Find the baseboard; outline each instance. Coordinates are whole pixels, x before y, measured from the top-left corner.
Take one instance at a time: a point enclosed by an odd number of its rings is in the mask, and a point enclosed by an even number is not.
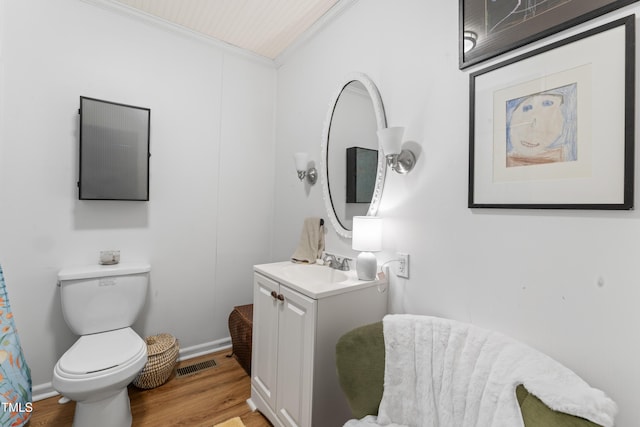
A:
[[[51,381],[46,383],[37,385],[32,387],[32,401],[37,401],[53,397],[60,394],[53,388]]]
[[[182,348],[179,351],[178,361],[182,361],[231,348],[231,338],[227,337],[219,340]],[[32,401],[37,401],[60,395],[53,387],[51,382],[40,384],[32,387]]]
[[[231,348],[231,337],[225,338],[210,342],[188,347],[182,348],[179,351],[179,355],[178,360],[182,361],[197,357]]]

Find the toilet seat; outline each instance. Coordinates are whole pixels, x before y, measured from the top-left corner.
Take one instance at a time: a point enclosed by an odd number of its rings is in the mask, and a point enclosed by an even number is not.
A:
[[[69,378],[87,378],[95,376],[101,376],[108,373],[124,369],[141,358],[146,356],[146,343],[130,328],[124,328],[116,330],[81,336],[74,344],[60,359],[57,364],[58,375]]]

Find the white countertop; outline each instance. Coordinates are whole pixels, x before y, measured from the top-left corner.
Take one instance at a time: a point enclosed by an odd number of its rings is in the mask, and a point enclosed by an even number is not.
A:
[[[336,270],[316,264],[299,264],[288,261],[274,263],[254,265],[254,271],[285,285],[313,299],[319,299],[372,286],[387,286],[387,280],[362,281],[358,279],[355,270],[345,271]]]

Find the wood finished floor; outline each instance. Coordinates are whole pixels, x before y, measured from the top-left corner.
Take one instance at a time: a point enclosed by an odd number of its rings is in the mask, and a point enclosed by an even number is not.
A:
[[[173,377],[165,384],[155,389],[142,390],[130,385],[129,392],[133,417],[133,427],[169,427],[178,426],[201,427],[211,427],[228,419],[240,416],[246,427],[271,427],[271,423],[258,412],[252,412],[246,402],[250,395],[250,378],[235,359],[226,357],[230,350],[220,352],[180,362],[178,367],[192,364],[214,358],[218,366],[192,375],[178,378]],[[32,417],[26,427],[71,427],[75,406],[74,402],[61,405],[57,403],[59,396],[34,402]]]

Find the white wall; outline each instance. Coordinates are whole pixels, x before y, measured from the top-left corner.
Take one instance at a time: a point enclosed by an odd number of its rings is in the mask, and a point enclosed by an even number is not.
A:
[[[640,309],[640,271],[637,260],[640,249],[640,216],[638,212],[503,210],[472,210],[467,208],[468,151],[468,71],[458,71],[458,3],[417,0],[369,0],[357,2],[291,57],[278,69],[275,222],[274,258],[287,259],[295,248],[304,216],[325,216],[320,185],[307,189],[297,181],[290,156],[296,151],[309,151],[319,163],[322,128],[331,95],[347,73],[357,71],[366,73],[378,84],[390,126],[406,126],[405,139],[417,141],[419,157],[415,170],[403,177],[389,171],[380,210],[385,222],[383,259],[391,258],[396,250],[411,253],[411,279],[405,280],[392,277],[391,311],[446,316],[504,332],[535,347],[566,364],[594,386],[605,390],[620,406],[617,426],[635,426],[640,415],[634,392],[640,379]],[[327,236],[327,250],[353,255],[348,242],[331,230]],[[596,24],[627,14],[640,12],[640,6],[630,6],[614,14],[597,20]],[[594,26],[591,22],[572,31]]]
[[[298,51],[277,71],[278,89],[275,94],[275,71],[269,66],[76,0],[0,0],[0,257],[20,335],[36,387],[50,381],[53,364],[75,339],[63,322],[56,285],[56,271],[65,266],[95,262],[99,249],[120,248],[124,260],[149,260],[153,269],[149,302],[136,328],[143,335],[166,331],[177,335],[183,347],[208,347],[227,337],[226,318],[233,305],[251,301],[251,264],[291,257],[305,216],[325,216],[321,189],[298,182],[291,157],[295,151],[309,151],[319,165],[320,140],[331,94],[350,71],[366,72],[379,85],[389,124],[406,126],[406,137],[420,144],[417,168],[405,177],[389,172],[380,211],[385,220],[385,260],[399,250],[412,254],[411,280],[392,279],[392,311],[442,315],[502,331],[547,352],[614,398],[621,407],[617,426],[633,426],[640,412],[632,396],[640,375],[640,341],[637,337],[640,268],[636,267],[640,244],[640,221],[638,212],[467,210],[468,72],[457,70],[457,2],[441,2],[436,5],[420,0],[369,0],[356,3]],[[80,94],[152,108],[151,202],[78,202],[75,185],[77,178],[77,107]],[[348,242],[329,231],[327,249],[353,255]],[[613,16],[640,11],[640,6],[630,6]],[[276,139],[272,128],[277,98]]]
[[[270,227],[273,221],[270,197],[273,193],[274,119],[276,72],[273,65],[169,31],[148,22],[76,0],[48,0],[0,1],[0,60],[0,258],[26,358],[32,370],[35,393],[46,391],[56,360],[75,339],[63,321],[55,275],[61,268],[73,265],[96,263],[100,249],[120,248],[122,261],[149,261],[152,267],[149,301],[135,328],[142,336],[168,331],[179,338],[182,347],[193,353],[229,343],[226,319],[234,305],[252,302],[251,265],[269,260]],[[77,201],[78,109],[81,95],[151,108],[151,135],[150,202]]]

